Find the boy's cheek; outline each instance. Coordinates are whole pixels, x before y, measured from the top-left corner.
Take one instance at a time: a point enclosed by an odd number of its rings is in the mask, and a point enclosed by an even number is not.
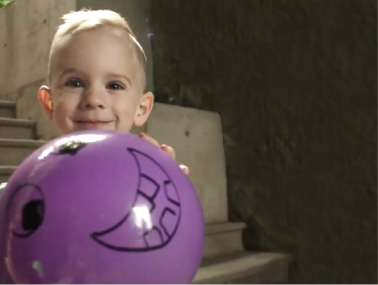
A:
[[[65,100],[62,100],[58,98],[55,99],[53,103],[53,114],[52,119],[54,122],[58,124],[64,122],[69,118],[71,117],[74,110],[72,104],[71,104]]]
[[[59,108],[55,108],[54,113],[53,111],[53,116],[52,120],[59,128],[60,126],[64,121],[64,119],[63,118],[67,116],[63,115],[66,113]]]

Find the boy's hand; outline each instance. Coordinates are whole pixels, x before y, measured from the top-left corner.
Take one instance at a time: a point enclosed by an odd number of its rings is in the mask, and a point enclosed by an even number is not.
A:
[[[164,144],[160,145],[156,140],[144,133],[140,133],[139,137],[144,139],[155,145],[159,147],[175,160],[175,152],[173,148]],[[179,165],[180,167],[187,176],[189,173],[189,169],[187,166],[183,165]]]

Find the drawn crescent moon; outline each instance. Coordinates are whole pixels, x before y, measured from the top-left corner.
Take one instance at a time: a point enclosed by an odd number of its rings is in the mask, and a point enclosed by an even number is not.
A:
[[[95,241],[106,248],[118,251],[141,252],[156,250],[165,246],[170,242],[176,233],[180,222],[181,215],[180,198],[176,186],[165,170],[152,158],[136,149],[128,148],[127,150],[135,160],[138,171],[138,187],[136,190],[136,196],[131,208],[122,219],[106,230],[95,232],[90,235]]]

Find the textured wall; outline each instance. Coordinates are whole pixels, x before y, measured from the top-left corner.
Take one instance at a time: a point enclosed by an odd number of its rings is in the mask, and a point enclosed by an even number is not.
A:
[[[18,0],[6,6],[0,10],[0,98],[9,97],[9,93],[13,92],[35,82],[46,78],[48,57],[51,40],[55,32],[55,27],[60,24],[59,18],[65,13],[75,8],[76,0],[57,1],[45,0]],[[18,98],[13,98],[15,102]]]
[[[48,58],[50,45],[57,26],[60,24],[60,17],[64,14],[76,8],[76,0],[55,1],[49,0],[18,0],[0,9],[0,100],[8,100],[16,103],[17,117],[24,119],[30,119],[36,121],[37,125],[36,134],[36,138],[51,139],[59,134],[55,127],[48,121],[37,99],[38,90],[41,85],[46,83]]]
[[[230,218],[247,222],[249,227],[244,236],[245,248],[253,250],[259,249],[292,252],[295,259],[290,271],[290,282],[325,283],[377,282],[377,253],[376,232],[377,228],[376,157],[376,83],[377,43],[376,16],[377,2],[372,0],[232,0],[152,0],[151,5],[152,20],[155,94],[158,101],[219,112],[222,116],[228,173]]]

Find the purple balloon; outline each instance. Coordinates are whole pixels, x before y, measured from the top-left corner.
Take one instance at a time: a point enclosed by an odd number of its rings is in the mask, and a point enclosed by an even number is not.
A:
[[[191,283],[201,262],[204,243],[204,220],[200,201],[189,179],[172,159],[157,147],[133,135],[109,131],[86,131],[75,133],[53,140],[31,154],[18,168],[10,179],[0,200],[0,273],[3,283],[36,283],[40,284],[65,283],[161,283]]]

